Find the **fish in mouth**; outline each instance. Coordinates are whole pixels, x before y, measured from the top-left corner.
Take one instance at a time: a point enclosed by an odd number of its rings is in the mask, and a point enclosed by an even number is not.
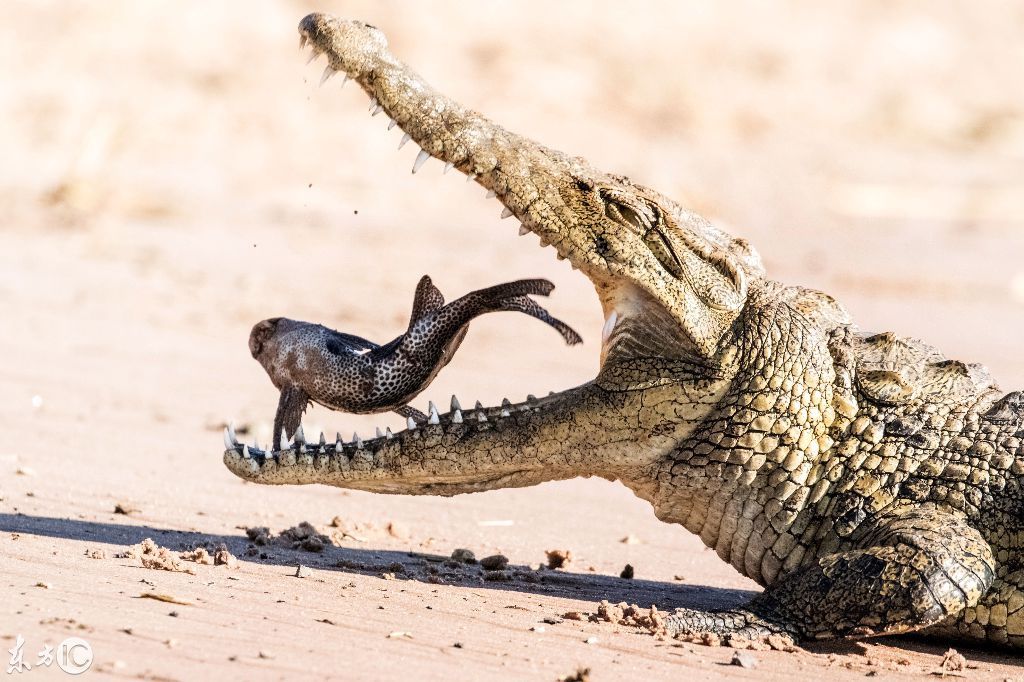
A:
[[[407,418],[408,426],[439,424],[439,412],[431,401],[426,415],[407,404],[433,381],[464,340],[471,320],[485,314],[502,311],[521,312],[546,323],[558,332],[569,346],[583,342],[579,334],[531,299],[530,295],[548,296],[555,287],[550,281],[539,279],[514,281],[470,292],[446,305],[443,295],[426,275],[417,286],[407,332],[383,345],[316,324],[281,318],[266,319],[253,326],[249,341],[250,354],[262,365],[281,394],[274,422],[273,449],[279,451],[290,435],[300,434],[302,414],[311,401],[335,410],[366,414],[393,411]],[[463,417],[456,407],[451,419],[458,423]]]

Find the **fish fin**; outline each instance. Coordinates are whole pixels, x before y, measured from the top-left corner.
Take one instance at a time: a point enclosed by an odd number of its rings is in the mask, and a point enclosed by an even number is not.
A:
[[[415,294],[413,307],[409,325],[410,330],[418,320],[427,315],[438,310],[443,307],[445,301],[443,295],[432,282],[429,276],[424,275],[418,283]]]
[[[428,419],[427,415],[420,411],[408,405],[404,405],[396,408],[392,411],[403,417],[409,418],[410,417],[415,421],[420,424],[426,423]]]
[[[303,390],[297,386],[289,385],[281,390],[278,406],[274,421],[273,447],[275,451],[281,449],[281,436],[283,430],[289,437],[295,433],[300,425],[302,416],[310,401],[310,396]]]

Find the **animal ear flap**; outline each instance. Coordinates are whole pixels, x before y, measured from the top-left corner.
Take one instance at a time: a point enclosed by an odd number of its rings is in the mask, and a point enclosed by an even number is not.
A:
[[[416,289],[412,311],[409,325],[410,329],[414,323],[422,317],[438,310],[444,305],[445,301],[443,295],[432,282],[429,276],[424,275],[419,282]]]

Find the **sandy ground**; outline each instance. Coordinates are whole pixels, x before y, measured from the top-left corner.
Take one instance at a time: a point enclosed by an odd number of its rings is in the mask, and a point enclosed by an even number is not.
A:
[[[589,666],[592,679],[855,679],[869,674],[921,680],[939,667],[945,646],[904,639],[817,646],[796,653],[756,652],[757,669],[729,667],[733,651],[659,640],[632,627],[559,619],[567,611],[594,612],[600,599],[660,607],[733,605],[757,589],[680,528],[664,525],[621,485],[585,479],[449,499],[376,496],[320,487],[270,488],[244,484],[221,466],[221,425],[231,418],[265,443],[277,396],[245,346],[250,325],[273,314],[308,319],[383,341],[402,330],[417,278],[428,272],[449,296],[507,279],[542,275],[558,283],[549,308],[585,334],[583,348],[566,349],[549,329],[514,314],[476,321],[459,355],[421,399],[496,402],[566,388],[594,376],[601,316],[589,283],[498,219],[498,205],[431,162],[412,177],[413,147],[395,153],[399,135],[366,114],[366,99],[353,88],[316,87],[320,71],[297,53],[296,22],[314,8],[357,16],[385,29],[395,50],[439,86],[517,130],[685,199],[757,244],[773,277],[823,288],[846,302],[864,328],[923,336],[957,359],[986,362],[1007,388],[1024,386],[1024,356],[1019,352],[1024,300],[1024,113],[1019,67],[1024,61],[1024,11],[1017,2],[852,2],[662,3],[511,2],[3,3],[0,7],[0,430],[0,641],[7,650],[23,635],[25,659],[71,635],[88,638],[96,657],[91,671],[122,678],[555,679]],[[172,550],[224,543],[240,562],[235,568],[189,563],[192,574],[152,570],[117,554],[147,537]],[[321,553],[271,544],[249,550],[246,526],[282,531],[307,520],[334,538]],[[459,547],[507,555],[516,568],[510,582],[482,582],[475,569],[453,569],[435,560]],[[971,678],[1022,678],[1015,657],[962,648]],[[306,417],[307,428],[366,432],[399,419],[354,417],[316,410]],[[547,549],[571,549],[575,560],[564,570],[536,573]],[[64,675],[52,666],[32,671],[33,679]],[[168,594],[184,605],[142,598],[143,593]],[[617,577],[627,562],[637,570],[633,581]]]

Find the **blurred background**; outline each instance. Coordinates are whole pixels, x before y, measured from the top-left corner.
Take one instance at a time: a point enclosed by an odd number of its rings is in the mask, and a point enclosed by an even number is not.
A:
[[[0,216],[0,295],[6,314],[0,344],[4,427],[45,413],[48,432],[74,435],[109,420],[180,435],[234,416],[266,439],[276,396],[246,347],[248,329],[259,319],[279,315],[317,321],[382,342],[403,330],[417,278],[430,273],[449,298],[500,280],[544,275],[558,284],[549,307],[584,333],[586,346],[566,349],[548,328],[507,314],[478,320],[458,356],[426,396],[443,401],[457,387],[464,400],[516,399],[586,381],[596,371],[601,314],[589,283],[498,218],[498,205],[433,161],[415,176],[409,172],[416,149],[396,150],[400,132],[367,115],[366,96],[336,79],[318,89],[322,63],[305,66],[294,26],[307,11],[324,10],[361,18],[385,29],[394,51],[439,87],[510,128],[677,197],[754,243],[774,278],[824,289],[846,303],[862,327],[925,337],[956,358],[986,362],[1006,385],[1024,385],[1019,341],[1024,300],[1024,5],[1018,2],[759,2],[522,3],[280,2],[7,2],[0,6]],[[344,418],[364,429],[389,418]],[[338,416],[314,412],[310,419],[334,426]]]
[[[550,547],[572,547],[580,568],[615,577],[627,559],[671,607],[680,583],[752,588],[680,529],[657,523],[647,504],[605,481],[573,481],[449,500],[393,498],[326,489],[245,486],[221,466],[221,428],[232,419],[250,440],[268,441],[277,393],[246,347],[251,325],[272,315],[311,320],[383,343],[404,330],[416,281],[428,273],[450,300],[474,288],[523,277],[550,277],[558,287],[545,306],[584,334],[584,346],[567,349],[550,328],[518,315],[491,315],[476,321],[458,355],[416,404],[512,400],[584,383],[597,371],[602,318],[591,284],[500,217],[500,206],[433,159],[413,176],[414,144],[396,152],[401,133],[367,114],[367,96],[336,78],[317,88],[324,61],[308,65],[298,49],[297,22],[311,10],[360,18],[385,30],[394,52],[443,90],[509,128],[676,197],[757,246],[772,278],[824,289],[846,304],[863,329],[923,337],[953,358],[986,363],[1007,390],[1024,386],[1024,4],[1016,0],[920,0],[635,2],[137,1],[0,2],[0,307],[0,519],[23,536],[0,534],[0,577],[12,586],[0,618],[28,635],[51,621],[14,615],[41,610],[91,624],[106,652],[121,651],[125,612],[135,625],[156,623],[204,663],[251,647],[264,633],[250,608],[275,609],[278,646],[307,650],[304,604],[315,603],[350,622],[344,639],[367,666],[406,664],[383,654],[384,633],[409,626],[374,605],[379,581],[336,570],[322,572],[335,594],[358,578],[370,597],[348,600],[345,610],[281,568],[250,563],[240,574],[247,598],[186,582],[166,588],[215,600],[201,628],[123,598],[138,591],[136,569],[83,558],[93,541],[128,544],[165,528],[244,543],[239,527],[325,523],[334,515],[383,530],[395,518],[413,529],[407,537],[381,530],[360,547],[447,552],[457,546],[504,553],[516,563],[537,562]],[[454,621],[466,640],[506,661],[506,614],[484,624],[472,609],[494,610],[475,591],[454,591],[445,626],[420,627],[426,639],[444,637]],[[313,409],[305,430],[350,433],[403,422],[396,416],[356,417]],[[180,671],[182,656],[154,639],[136,639],[128,670]],[[544,656],[569,659],[582,638],[567,627]],[[338,661],[335,634],[321,633],[324,665]],[[13,585],[37,586],[41,576],[56,587],[17,598]],[[130,518],[113,515],[114,502],[127,499],[139,510]],[[433,585],[409,582],[400,591],[438,597]],[[647,640],[616,639],[652,661]],[[673,678],[675,661],[663,649],[664,679]]]

